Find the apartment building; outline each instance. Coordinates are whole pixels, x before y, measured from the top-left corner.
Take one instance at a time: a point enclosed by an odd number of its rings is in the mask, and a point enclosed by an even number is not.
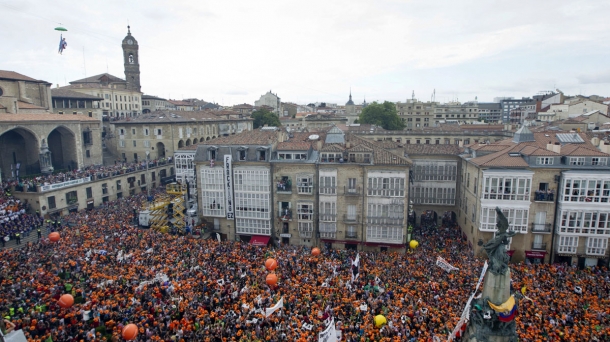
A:
[[[610,236],[610,208],[608,204],[610,193],[610,169],[608,165],[608,154],[597,149],[584,133],[550,131],[533,133],[522,126],[511,139],[489,144],[474,144],[467,147],[462,159],[458,221],[477,253],[483,253],[478,241],[486,241],[493,237],[496,231],[496,219],[495,208],[499,207],[505,214],[510,224],[509,229],[518,233],[511,239],[508,249],[513,261],[526,260],[533,263],[542,262],[565,262],[587,266],[608,264],[608,254],[607,243]]]
[[[197,146],[194,158],[193,172],[197,170],[199,202],[202,216],[222,238],[249,241],[254,244],[267,244],[271,238],[277,243],[312,246],[324,243],[330,247],[369,250],[405,249],[406,240],[407,182],[411,161],[398,153],[391,152],[380,144],[345,132],[335,126],[325,132],[289,132],[273,127],[266,128],[211,140]],[[179,151],[195,150],[186,148]]]

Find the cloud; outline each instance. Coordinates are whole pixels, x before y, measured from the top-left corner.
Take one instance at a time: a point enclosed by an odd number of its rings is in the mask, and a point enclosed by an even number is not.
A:
[[[610,83],[610,69],[607,70],[589,74],[581,75],[577,77],[578,81],[582,84],[599,84]]]

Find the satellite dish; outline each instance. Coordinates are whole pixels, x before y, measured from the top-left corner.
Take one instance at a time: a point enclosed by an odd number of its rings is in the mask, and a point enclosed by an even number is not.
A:
[[[319,139],[319,135],[316,135],[314,134],[309,136],[309,140],[317,140]]]

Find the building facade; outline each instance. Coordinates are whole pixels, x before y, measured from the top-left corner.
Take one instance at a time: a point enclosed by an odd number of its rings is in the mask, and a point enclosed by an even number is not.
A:
[[[142,114],[150,113],[156,111],[162,110],[166,110],[170,109],[170,104],[166,99],[151,95],[142,95]]]
[[[255,106],[258,107],[267,106],[271,108],[272,108],[272,112],[279,116],[280,113],[281,103],[280,99],[277,94],[272,93],[270,89],[270,91],[263,95],[262,94],[258,101],[257,99],[255,102]]]
[[[505,214],[510,224],[509,229],[518,233],[511,239],[508,249],[513,261],[526,260],[530,262],[566,262],[583,266],[607,264],[608,260],[607,240],[610,234],[606,217],[610,214],[606,188],[610,189],[610,169],[607,164],[608,154],[600,151],[581,133],[545,132],[533,133],[523,126],[512,139],[490,144],[477,144],[467,147],[463,159],[458,220],[476,252],[481,253],[482,249],[478,245],[479,240],[486,241],[494,236],[496,220],[495,208],[499,207]]]

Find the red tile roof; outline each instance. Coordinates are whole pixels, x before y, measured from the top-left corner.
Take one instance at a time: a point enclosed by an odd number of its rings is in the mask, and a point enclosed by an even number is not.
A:
[[[24,121],[28,122],[30,121],[34,122],[39,121],[50,121],[61,122],[78,121],[97,122],[101,122],[97,119],[88,117],[89,116],[81,115],[66,114],[62,115],[58,114],[42,113],[34,113],[6,114],[2,113],[0,116],[0,122],[20,122]]]
[[[27,102],[17,101],[18,107],[20,109],[42,109],[44,110],[45,108],[28,103]]]
[[[13,71],[1,70],[0,71],[0,79],[6,79],[22,81],[43,82],[48,83],[44,81],[40,81],[30,77],[24,75]]]

